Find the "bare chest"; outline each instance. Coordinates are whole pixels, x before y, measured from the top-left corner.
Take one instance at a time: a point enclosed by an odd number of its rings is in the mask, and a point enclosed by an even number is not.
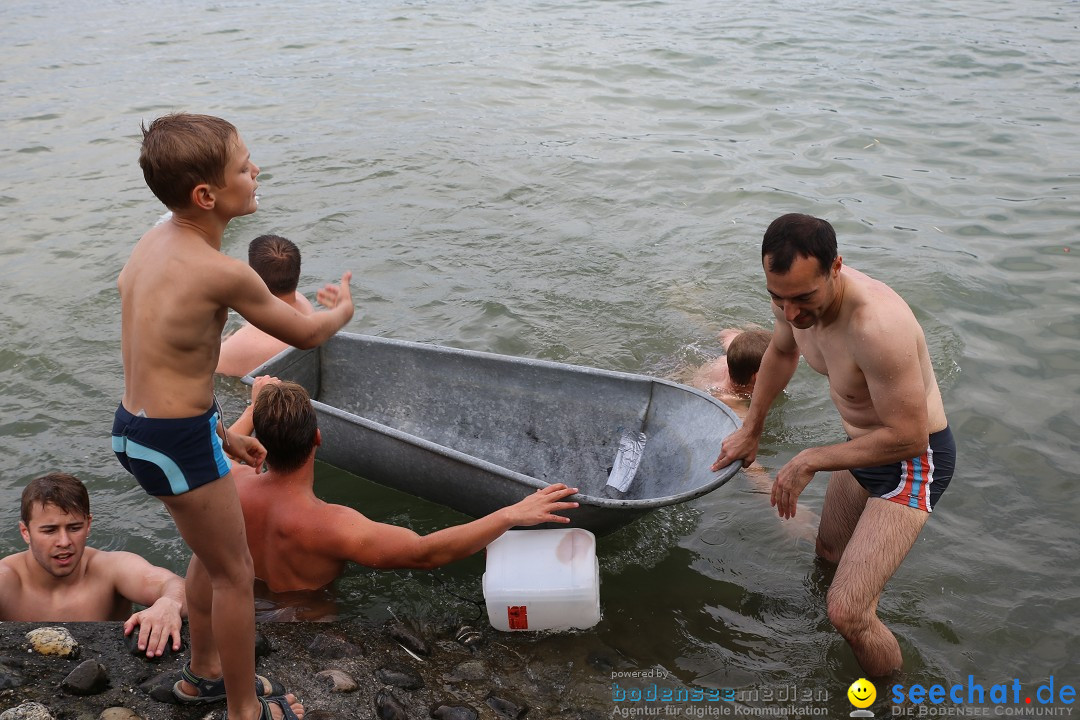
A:
[[[72,622],[112,620],[126,620],[131,611],[131,603],[114,592],[95,588],[79,588],[48,591],[25,590],[14,607],[10,608],[9,619],[19,621],[63,621]]]
[[[803,356],[812,369],[828,378],[833,397],[839,406],[845,405],[856,406],[870,403],[870,395],[865,376],[857,364],[848,346],[838,334],[808,330],[795,332],[796,341]]]

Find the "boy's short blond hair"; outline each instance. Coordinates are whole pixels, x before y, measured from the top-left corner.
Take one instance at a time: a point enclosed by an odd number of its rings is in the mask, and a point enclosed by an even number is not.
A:
[[[206,183],[216,187],[224,186],[226,169],[233,146],[239,136],[236,127],[219,117],[185,113],[176,113],[156,118],[148,128],[142,124],[143,138],[139,160],[146,183],[157,198],[170,210],[184,210],[190,205],[192,190],[199,184]]]
[[[738,385],[746,385],[750,383],[754,374],[758,372],[762,358],[772,338],[772,333],[768,331],[759,329],[750,329],[742,332],[733,339],[727,348],[726,355],[729,376],[732,382]]]

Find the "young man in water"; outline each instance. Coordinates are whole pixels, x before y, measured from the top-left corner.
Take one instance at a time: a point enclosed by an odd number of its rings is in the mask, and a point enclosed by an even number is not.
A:
[[[509,529],[548,522],[567,523],[569,519],[554,513],[579,506],[563,500],[578,491],[559,483],[539,490],[520,501],[476,520],[421,536],[406,528],[374,522],[350,507],[325,503],[313,493],[315,453],[322,440],[308,392],[300,385],[263,376],[255,382],[252,404],[231,429],[248,433],[253,428],[267,450],[267,472],[257,476],[252,468],[235,468],[234,474],[247,528],[247,536],[256,574],[274,592],[321,589],[340,575],[349,561],[369,567],[383,569],[409,568],[433,569],[477,553]]]
[[[314,309],[308,299],[297,291],[301,267],[300,252],[296,245],[287,239],[276,235],[261,235],[250,242],[248,249],[248,263],[262,279],[274,296],[305,315],[312,313]],[[216,372],[225,375],[239,377],[244,376],[287,348],[288,344],[247,323],[222,341]]]
[[[776,321],[772,341],[762,360],[751,404],[742,427],[724,440],[713,470],[740,460],[745,467],[755,460],[768,409],[793,376],[801,354],[813,369],[828,377],[831,395],[849,440],[838,444],[804,449],[778,471],[770,499],[782,517],[793,517],[800,493],[819,471],[831,471],[818,532],[817,554],[838,566],[827,597],[828,618],[849,643],[868,677],[881,677],[900,669],[904,661],[896,638],[875,614],[882,590],[912,546],[954,471],[955,447],[922,330],[906,302],[886,285],[846,266],[837,252],[835,233],[829,222],[806,215],[791,214],[775,219],[764,235],[761,259]]]
[[[274,297],[253,268],[220,252],[223,234],[231,219],[255,212],[258,169],[234,126],[220,118],[182,113],[160,117],[143,130],[140,164],[148,187],[173,213],[168,220],[150,229],[138,242],[117,280],[122,306],[122,346],[125,386],[112,431],[112,446],[119,459],[146,490],[164,503],[193,554],[186,578],[192,660],[174,691],[183,703],[226,699],[228,716],[234,720],[272,720],[303,716],[303,708],[292,695],[267,700],[268,682],[255,679],[253,573],[245,536],[242,511],[223,451],[258,468],[266,454],[258,442],[223,429],[212,389],[222,330],[230,307],[262,330],[296,347],[316,347],[349,321],[354,313],[347,271],[338,285],[327,285],[317,297],[327,310],[305,315]]]
[[[166,569],[154,566],[138,555],[120,551],[101,551],[86,546],[92,520],[87,490],[81,481],[67,473],[51,473],[33,480],[23,489],[19,528],[28,550],[0,559],[0,621],[69,622],[124,620],[124,634],[129,635],[138,627],[138,647],[149,657],[162,656],[171,639],[172,651],[180,650],[182,618],[186,613],[184,580]],[[146,609],[132,614],[132,603],[143,605]]]

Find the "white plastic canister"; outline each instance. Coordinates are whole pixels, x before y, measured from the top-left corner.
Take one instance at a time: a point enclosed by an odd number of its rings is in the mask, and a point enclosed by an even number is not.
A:
[[[506,631],[529,630],[551,630],[593,627],[600,619],[599,592],[599,574],[595,538],[591,532],[578,528],[507,531],[487,547],[486,568],[483,578],[483,590],[490,622],[497,629]]]

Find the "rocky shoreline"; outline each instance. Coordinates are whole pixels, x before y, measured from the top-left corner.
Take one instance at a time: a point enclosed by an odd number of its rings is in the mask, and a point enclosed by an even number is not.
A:
[[[305,704],[307,720],[438,718],[442,720],[501,720],[527,717],[573,720],[595,720],[611,716],[611,672],[625,666],[617,650],[603,646],[591,633],[503,633],[486,626],[432,627],[406,619],[375,626],[355,621],[324,623],[260,623],[258,627],[257,672],[282,684]],[[153,661],[133,652],[122,633],[122,623],[34,623],[0,622],[0,720],[194,720],[206,717],[212,708],[172,705],[170,689],[188,655],[186,648]],[[69,652],[57,638],[67,634],[76,642]],[[53,635],[42,628],[58,628]]]

